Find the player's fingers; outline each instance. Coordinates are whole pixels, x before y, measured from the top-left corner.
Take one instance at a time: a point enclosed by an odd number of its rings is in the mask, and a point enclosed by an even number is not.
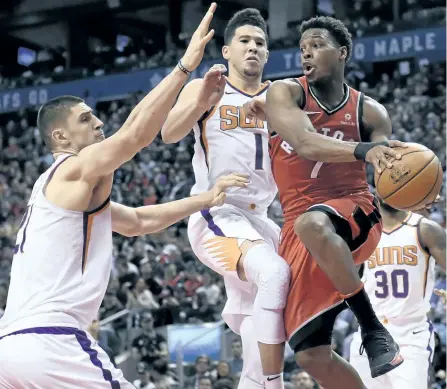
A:
[[[390,147],[398,147],[407,148],[408,146],[407,144],[398,140],[389,140],[387,141]]]
[[[243,105],[243,109],[246,114],[246,116],[250,118],[250,119],[254,117],[255,115],[255,111],[252,106],[251,102],[247,102]]]
[[[222,73],[226,73],[227,71],[227,67],[225,65],[221,64],[216,64],[210,69],[216,69],[220,71]]]
[[[208,31],[209,27],[214,15],[214,13],[217,7],[217,5],[214,1],[210,6],[207,12],[203,18],[202,19],[197,30],[206,31],[204,32]]]
[[[383,172],[382,171],[382,168],[380,166],[380,160],[378,158],[374,158],[372,162],[373,165],[375,170],[379,173]]]
[[[220,205],[224,203],[226,198],[226,195],[223,191],[217,198],[218,204],[220,204]]]
[[[383,154],[394,159],[400,160],[402,156],[401,155],[399,152],[389,147],[382,146],[382,150]],[[387,162],[391,164],[391,166],[387,166],[389,167],[393,166],[392,165],[390,161]],[[385,165],[387,165],[386,163]]]
[[[204,46],[211,40],[214,35],[214,29],[213,29],[209,31],[208,34],[203,37],[201,41],[202,45]]]

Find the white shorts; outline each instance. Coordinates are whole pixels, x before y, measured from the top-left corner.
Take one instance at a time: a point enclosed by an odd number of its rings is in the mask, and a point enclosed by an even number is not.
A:
[[[114,367],[106,353],[99,347],[94,339],[83,331],[74,328],[64,327],[38,327],[15,332],[0,339],[0,388],[5,389],[47,389],[51,388],[64,389],[77,389],[81,388],[98,389],[136,389],[124,379],[122,372]]]
[[[359,332],[355,333],[351,344],[350,355],[350,363],[357,371],[368,389],[427,389],[429,376],[429,368],[433,358],[434,343],[433,328],[431,323],[426,320],[410,323],[392,324],[388,322],[385,326],[400,347],[401,354],[404,359],[404,363],[392,371],[382,376],[372,379],[366,353],[359,355],[359,350],[361,343],[361,337]]]
[[[240,252],[239,247],[246,240],[263,240],[277,252],[280,230],[279,226],[266,216],[242,210],[232,205],[226,204],[219,208],[214,208],[197,213],[190,217],[188,225],[188,235],[193,251],[202,263],[223,276],[226,288],[227,300],[222,316],[233,332],[240,334],[239,327],[244,316],[252,315],[254,301],[257,289],[256,285],[239,279],[236,267]]]

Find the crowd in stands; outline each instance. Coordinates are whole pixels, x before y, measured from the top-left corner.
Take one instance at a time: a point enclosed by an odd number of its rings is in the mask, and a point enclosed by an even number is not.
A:
[[[178,387],[178,379],[168,364],[167,338],[157,332],[157,328],[172,324],[214,322],[219,320],[225,298],[222,279],[202,265],[192,253],[186,234],[186,225],[185,220],[163,231],[147,236],[132,238],[114,237],[113,268],[109,286],[98,317],[89,330],[113,359],[126,348],[138,361],[136,387],[142,389],[174,389]],[[352,70],[347,78],[350,84],[384,104],[389,112],[396,138],[404,141],[421,143],[432,149],[442,162],[445,173],[446,89],[445,64],[424,64],[415,71],[378,74],[361,74]],[[5,307],[15,236],[36,178],[52,163],[52,157],[46,149],[36,127],[36,110],[24,110],[0,115],[0,315]],[[163,203],[188,196],[193,180],[191,161],[194,141],[191,135],[177,144],[167,145],[159,138],[116,172],[112,200],[131,206],[137,206]],[[185,389],[236,389],[242,365],[240,340],[235,338],[232,344],[232,358],[227,361],[212,361],[205,355],[197,358],[196,363],[185,370],[187,376]],[[356,22],[351,25],[356,36],[362,36],[369,27],[382,26],[381,22],[389,22],[388,0],[355,1],[348,17]],[[446,323],[444,304],[434,295],[432,318],[437,335],[431,389],[445,388]],[[140,93],[121,100],[97,103],[97,116],[105,123],[105,131],[108,136],[117,130],[144,93]],[[133,69],[172,65],[177,59],[178,49],[148,57],[143,50],[130,54],[124,59],[116,58],[115,65],[126,62]],[[356,323],[350,311],[344,311],[337,320],[333,348],[342,356],[349,359],[349,346]],[[285,380],[288,389],[312,389],[318,387],[307,374],[297,369],[293,358],[286,361]],[[121,311],[126,308],[133,312],[131,325],[137,335],[128,342],[125,335],[130,325],[125,317],[106,327],[99,327],[99,321]],[[441,200],[427,211],[427,216],[445,227],[445,186],[442,187]],[[0,89],[55,80],[29,74],[28,78],[20,80],[6,80],[0,76]],[[405,20],[411,21],[414,14],[420,11],[420,3],[413,0],[401,0]],[[435,17],[442,2],[431,0],[423,4],[428,17]],[[276,199],[269,210],[270,216],[280,225],[282,220],[281,207]],[[435,286],[445,290],[445,278],[440,275]],[[373,191],[373,171],[368,167],[368,179]],[[359,14],[372,16],[370,21],[357,18]],[[208,56],[217,55],[212,47]],[[79,76],[92,75],[89,70]]]
[[[0,67],[0,90],[5,89],[49,84],[87,77],[94,77],[112,73],[133,71],[153,68],[174,66],[183,53],[190,36],[185,33],[181,33],[177,43],[167,38],[165,42],[153,39],[150,36],[130,39],[124,44],[108,45],[93,37],[89,42],[89,51],[90,63],[87,67],[66,69],[65,60],[67,53],[64,48],[58,47],[50,51],[45,49],[38,52],[36,61],[26,69],[22,69],[19,77],[10,75]],[[348,27],[354,38],[358,38],[407,30],[445,25],[445,17],[446,11],[445,2],[441,0],[428,0],[421,2],[414,0],[356,0],[352,2],[345,0],[347,12],[341,19]],[[297,20],[289,25],[287,36],[270,43],[270,50],[295,47],[300,38],[299,27],[301,21]],[[204,59],[211,59],[220,58],[220,52],[219,45],[224,43],[212,41],[206,49]],[[398,19],[394,18],[393,6],[398,1]],[[217,30],[223,30],[222,26],[217,26]],[[217,20],[218,24],[224,22]]]

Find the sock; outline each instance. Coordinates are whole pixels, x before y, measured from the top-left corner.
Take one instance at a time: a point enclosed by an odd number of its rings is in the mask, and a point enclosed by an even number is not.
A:
[[[365,291],[363,285],[362,285],[361,289],[357,291],[357,293],[349,295],[349,297],[345,296],[345,300],[348,305],[356,317],[363,332],[367,332],[373,330],[375,330],[382,327],[382,325],[378,319],[373,309],[370,301],[368,296]]]
[[[264,376],[264,381],[265,389],[284,389],[284,386],[283,373],[279,373],[281,374],[275,374],[267,376]]]

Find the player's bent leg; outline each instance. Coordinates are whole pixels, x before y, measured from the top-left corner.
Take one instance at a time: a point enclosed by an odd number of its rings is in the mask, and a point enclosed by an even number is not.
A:
[[[355,370],[343,359],[333,352],[331,347],[333,327],[337,316],[343,309],[342,306],[338,306],[323,313],[316,318],[310,321],[303,327],[299,331],[308,335],[299,337],[303,339],[294,346],[297,364],[315,379],[320,385],[326,389],[366,389],[366,387]]]
[[[321,268],[330,278],[337,290],[344,295],[348,295],[361,288],[362,284],[353,260],[351,251],[342,237],[337,234],[334,226],[328,215],[319,211],[310,211],[301,215],[295,222],[295,231],[302,242],[315,258]]]
[[[275,251],[272,247],[261,241],[253,242],[246,241],[241,246],[242,255],[238,265],[240,277],[246,279],[257,286],[257,294],[254,302],[253,313],[253,320],[257,323],[262,323],[262,325],[257,325],[254,330],[259,347],[266,388],[283,388],[283,379],[282,375],[284,358],[285,338],[283,311],[286,303],[290,279],[290,270],[288,265]]]
[[[372,377],[377,377],[392,370],[401,364],[403,360],[399,352],[399,347],[377,318],[358,274],[348,242],[352,243],[354,238],[350,223],[339,214],[331,207],[323,205],[313,207],[307,212],[301,215],[295,222],[294,228],[301,241],[309,251],[343,297],[357,318],[362,331],[363,343],[369,359]],[[362,228],[372,228],[373,222],[361,211],[356,221],[356,228],[360,230],[360,234]],[[351,202],[346,201],[354,205],[351,210],[353,214],[360,208]],[[365,236],[367,239],[368,231]]]
[[[320,385],[326,389],[343,389],[347,388],[358,389],[368,389],[363,383],[355,369],[345,360],[333,352],[329,344],[324,346],[319,346],[298,352],[296,355],[297,364],[314,378]]]
[[[238,387],[238,389],[259,389],[264,388],[264,374],[263,374],[259,348],[255,333],[255,327],[252,316],[246,316],[243,320],[240,326],[240,331],[242,346],[243,367]]]

